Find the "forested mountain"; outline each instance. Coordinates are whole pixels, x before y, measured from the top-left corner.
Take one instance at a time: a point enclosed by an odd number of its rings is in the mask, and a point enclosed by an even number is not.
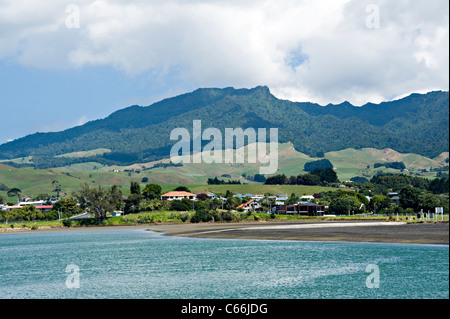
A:
[[[105,164],[127,164],[169,157],[171,147],[176,141],[170,141],[170,132],[177,127],[183,127],[192,132],[193,120],[202,120],[202,128],[214,127],[224,132],[224,128],[278,128],[280,142],[292,142],[297,151],[312,155],[322,152],[336,151],[348,148],[359,148],[370,147],[379,149],[390,148],[403,153],[415,153],[429,157],[434,157],[449,150],[449,93],[440,91],[431,92],[426,94],[414,94],[399,100],[377,104],[369,103],[360,107],[356,107],[347,102],[337,105],[322,106],[312,103],[301,103],[278,99],[272,95],[267,87],[262,86],[251,89],[236,89],[232,88],[218,89],[207,88],[163,100],[146,107],[131,106],[113,113],[105,119],[97,120],[61,132],[37,133],[0,145],[0,159],[10,159],[28,156],[33,156],[34,165],[38,167],[62,166],[77,162],[94,161]],[[93,150],[99,148],[108,148],[112,152],[90,157],[78,158],[53,157],[58,155],[72,152]]]

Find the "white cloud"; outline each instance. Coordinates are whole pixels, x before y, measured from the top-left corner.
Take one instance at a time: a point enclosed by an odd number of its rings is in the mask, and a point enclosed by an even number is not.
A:
[[[448,30],[448,2],[444,0],[412,0],[398,1],[376,0],[232,1],[118,1],[76,1],[80,8],[80,29],[68,29],[65,24],[68,13],[64,10],[71,1],[38,1],[22,2],[0,0],[0,59],[12,60],[25,65],[46,68],[76,68],[94,65],[110,65],[122,70],[129,76],[148,72],[161,81],[184,81],[191,86],[206,87],[219,86],[252,87],[256,85],[268,85],[276,96],[294,100],[337,103],[347,100],[355,104],[390,99],[413,92],[441,89],[448,90],[449,35]],[[365,23],[367,17],[366,6],[373,3],[380,7],[380,29],[368,29]]]
[[[86,115],[82,115],[78,120],[75,125],[75,126],[79,126],[83,125],[88,122],[88,117],[87,119]]]

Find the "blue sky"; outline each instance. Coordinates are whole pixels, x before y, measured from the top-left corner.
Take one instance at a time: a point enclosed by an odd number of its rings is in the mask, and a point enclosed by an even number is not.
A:
[[[164,98],[192,91],[200,87],[224,87],[249,88],[266,84],[276,97],[297,101],[312,101],[323,105],[348,101],[355,105],[380,102],[403,97],[414,92],[425,93],[434,90],[449,90],[449,5],[447,0],[319,0],[239,1],[176,0],[170,1],[80,0],[76,1],[56,0],[26,1],[0,0],[0,143],[37,132],[58,131],[104,117],[119,109],[135,104],[145,106]]]
[[[106,117],[116,110],[133,105],[139,105],[146,106],[165,97],[178,94],[189,87],[178,88],[176,83],[169,87],[155,81],[146,74],[130,77],[122,71],[110,66],[85,67],[75,70],[40,69],[33,67],[26,67],[16,64],[0,62],[0,102],[1,108],[0,142],[2,143],[9,139],[15,139],[36,132],[60,131],[93,120]]]

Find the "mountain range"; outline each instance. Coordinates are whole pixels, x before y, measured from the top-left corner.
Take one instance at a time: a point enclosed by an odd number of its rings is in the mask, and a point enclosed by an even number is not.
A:
[[[0,145],[0,159],[3,163],[18,166],[33,166],[39,168],[57,167],[84,162],[96,162],[107,165],[130,165],[134,163],[147,162],[169,157],[171,147],[177,142],[169,139],[173,128],[182,127],[192,132],[193,120],[202,120],[202,127],[216,127],[223,133],[225,128],[278,128],[279,143],[292,143],[296,151],[313,156],[323,153],[351,148],[370,148],[381,149],[390,148],[402,153],[413,153],[432,158],[449,151],[449,92],[435,91],[424,94],[413,94],[401,99],[377,104],[369,103],[359,107],[346,102],[337,105],[331,104],[324,106],[309,102],[293,102],[276,98],[266,86],[259,86],[252,89],[216,88],[205,88],[163,100],[144,107],[135,105],[116,111],[106,118],[97,120],[59,132],[37,133]],[[97,149],[106,149],[107,151],[81,157],[59,156],[68,153],[90,151]],[[29,157],[29,162],[19,164],[13,159]]]

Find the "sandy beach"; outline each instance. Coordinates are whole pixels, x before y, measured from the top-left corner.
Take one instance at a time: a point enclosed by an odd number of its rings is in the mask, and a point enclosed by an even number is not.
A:
[[[23,233],[105,230],[112,229],[144,229],[159,232],[169,236],[205,238],[243,239],[278,240],[321,241],[362,242],[397,243],[430,244],[449,244],[449,223],[422,223],[408,224],[401,222],[365,221],[284,221],[282,222],[259,222],[237,223],[177,223],[148,225],[112,226],[97,226],[62,228],[41,228],[37,230],[32,230],[16,228],[0,231],[0,234]]]

